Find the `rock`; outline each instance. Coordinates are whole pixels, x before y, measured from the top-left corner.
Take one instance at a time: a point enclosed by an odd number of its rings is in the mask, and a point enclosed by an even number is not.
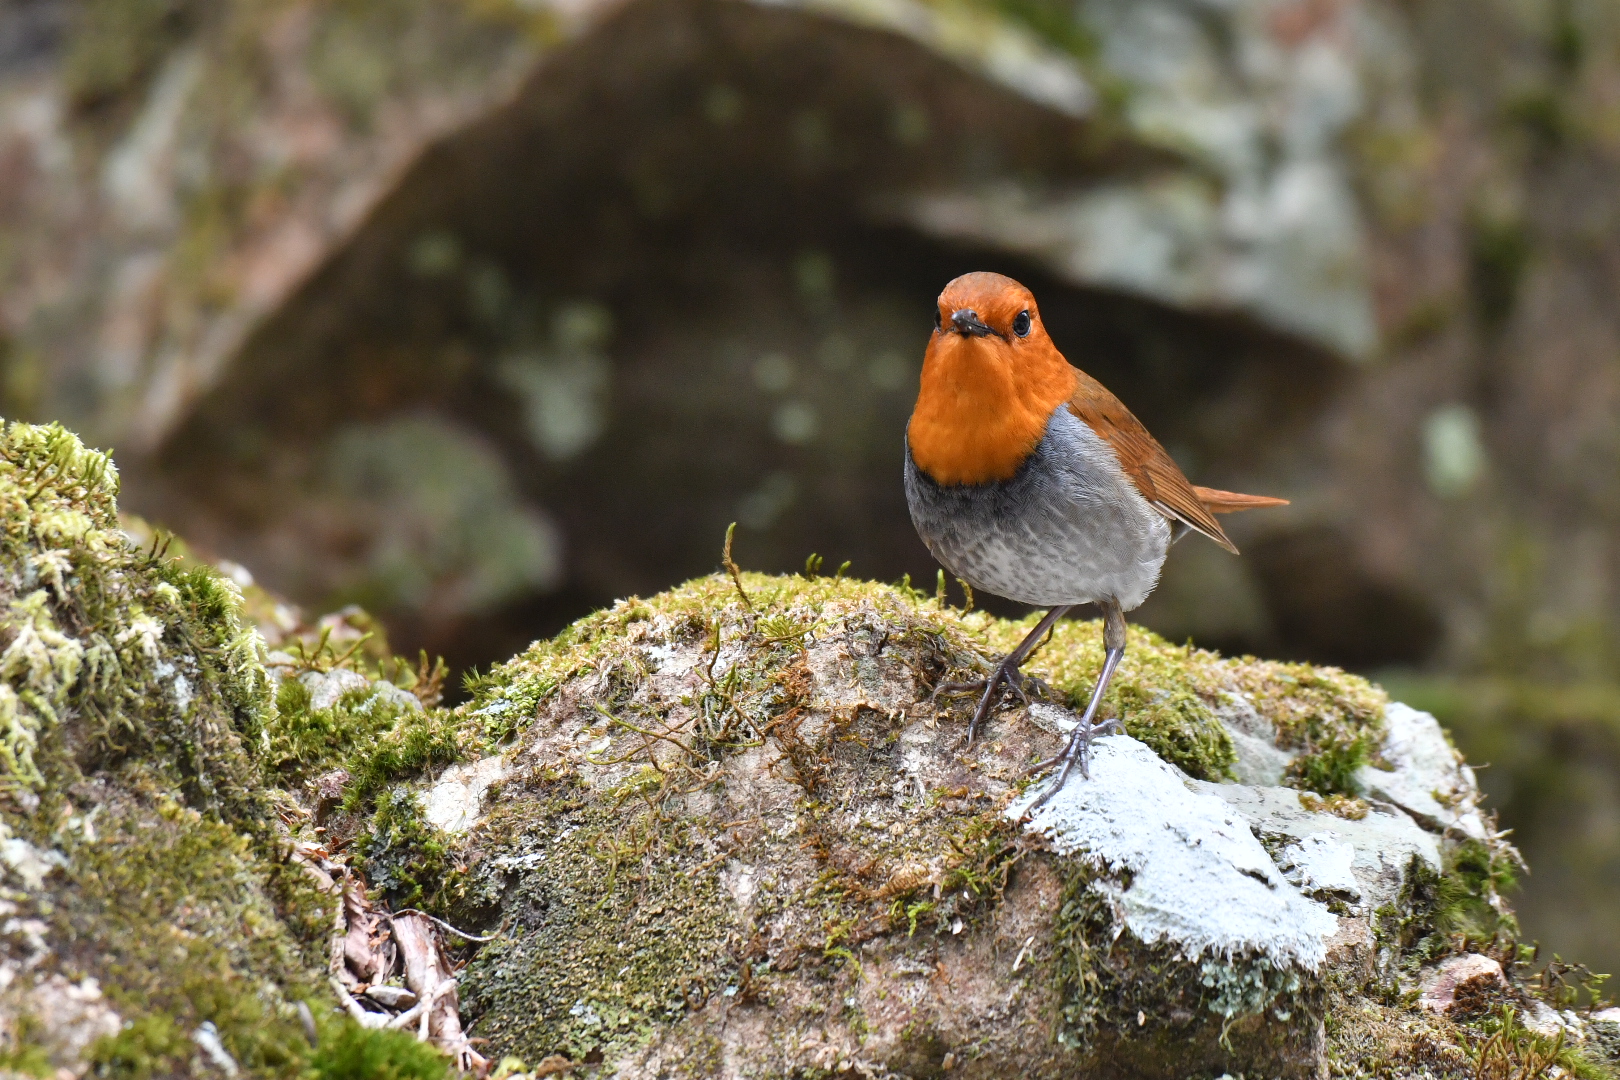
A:
[[[391,707],[397,710],[414,710],[419,712],[423,709],[421,701],[415,694],[389,681],[379,679],[370,681],[372,695],[360,705],[360,710],[369,712],[380,707]]]
[[[328,671],[307,671],[299,676],[299,680],[310,692],[310,706],[315,709],[327,709],[332,707],[347,693],[369,690],[373,683],[362,674],[345,668],[338,668]]]
[[[343,801],[344,793],[351,779],[350,772],[340,768],[332,770],[313,779],[306,785],[309,804],[317,824],[323,824]]]
[[[32,980],[26,977],[0,991],[0,1014],[16,1009],[19,1002],[26,1002],[27,1013],[40,1028],[33,1036],[53,1066],[76,1074],[89,1049],[99,1040],[115,1037],[123,1027],[123,1019],[105,999],[98,981],[90,976],[73,983],[59,973],[50,973],[25,990],[23,985]],[[16,977],[12,968],[1,969]]]
[[[1348,845],[1354,850],[1351,867],[1360,901],[1354,908],[1363,915],[1399,899],[1415,858],[1431,873],[1438,873],[1442,866],[1439,841],[1402,812],[1391,807],[1372,808],[1359,820],[1304,808],[1299,791],[1287,788],[1205,783],[1201,787],[1224,800],[1249,823],[1256,834],[1285,850],[1303,849],[1308,838]]]
[[[1283,781],[1286,771],[1296,755],[1278,746],[1276,726],[1259,714],[1245,694],[1229,694],[1224,696],[1214,710],[1231,738],[1236,756],[1232,769],[1233,778],[1241,783],[1262,786],[1275,786]]]
[[[1522,1021],[1527,1029],[1545,1038],[1555,1038],[1561,1035],[1566,1035],[1570,1029],[1579,1032],[1579,1025],[1569,1024],[1565,1017],[1542,1001],[1534,1000],[1528,1002],[1523,1012]]]
[[[1506,990],[1507,984],[1500,962],[1492,958],[1471,953],[1449,958],[1442,962],[1422,987],[1419,1002],[1422,1007],[1432,1012],[1444,1014],[1450,1012],[1470,997],[1476,1000],[1489,992]]]
[[[1231,804],[1197,785],[1135,740],[1123,736],[1096,743],[1091,782],[1070,783],[1034,813],[1027,827],[1048,839],[1054,851],[1116,874],[1128,872],[1130,884],[1110,898],[1125,928],[1146,945],[1164,943],[1185,958],[1258,956],[1280,969],[1319,970],[1338,922],[1325,907],[1307,899],[1288,882]],[[1006,811],[1009,819],[1018,820],[1043,789],[1038,785]]]
[[[507,771],[502,758],[496,754],[472,763],[447,767],[424,797],[424,815],[430,823],[450,834],[464,833],[478,822],[482,800],[489,787],[503,778]]]
[[[16,837],[10,837],[0,842],[0,859],[27,889],[38,890],[43,884],[45,877],[55,869],[66,865],[66,860],[60,852],[52,850],[40,850],[26,840]]]
[[[1353,864],[1357,853],[1354,845],[1337,839],[1326,833],[1312,833],[1300,841],[1285,848],[1279,861],[1290,881],[1308,895],[1337,893],[1354,900],[1361,898],[1362,892],[1354,874]]]
[[[1464,764],[1433,716],[1395,701],[1388,706],[1385,718],[1387,733],[1381,752],[1390,769],[1369,765],[1361,768],[1356,778],[1368,795],[1397,805],[1430,828],[1438,830],[1454,829],[1473,839],[1484,840],[1489,833],[1478,808],[1480,795],[1472,769]]]
[[[916,590],[836,577],[712,576],[601,611],[472,682],[473,699],[454,710],[423,706],[401,661],[350,650],[320,673],[270,659],[229,580],[194,560],[159,560],[117,530],[110,463],[61,431],[11,424],[0,441],[0,604],[6,781],[36,796],[0,801],[10,886],[0,898],[0,1022],[15,1035],[46,1010],[88,1035],[34,1036],[18,1052],[80,1074],[145,1054],[155,1076],[201,1067],[249,1075],[332,1074],[351,1051],[403,1075],[433,1076],[434,1064],[400,1065],[382,1013],[356,1000],[399,974],[384,928],[409,923],[418,1008],[461,1043],[543,1064],[625,1077],[791,1075],[821,1070],[894,1075],[1176,1077],[1227,1072],[1292,1078],[1460,1052],[1472,1036],[1452,1018],[1403,1005],[1396,982],[1454,951],[1457,910],[1491,932],[1490,867],[1458,871],[1454,857],[1506,859],[1507,845],[1418,821],[1389,801],[1359,802],[1346,761],[1385,741],[1391,710],[1367,682],[1331,669],[1221,657],[1135,630],[1107,702],[1129,733],[1099,741],[1091,771],[1022,823],[1036,790],[1024,773],[1059,746],[1102,655],[1098,623],[1060,622],[1032,666],[1058,700],[997,710],[974,747],[960,741],[969,698],[932,697],[938,684],[984,672],[1031,624],[959,612]],[[1329,790],[1240,783],[1233,729],[1290,757],[1279,779]],[[1415,773],[1422,758],[1397,737],[1392,759]],[[334,937],[351,983],[330,981]],[[183,705],[170,690],[180,672],[195,692]],[[331,929],[339,889],[346,913],[341,935]],[[1252,717],[1223,718],[1239,695]]]
[[[210,1022],[220,1051],[257,1077],[266,1075],[264,1061],[311,1062],[313,1053],[295,1013],[297,1000],[322,1001],[324,971],[303,950],[319,950],[333,910],[309,876],[290,868],[282,814],[303,821],[296,797],[272,797],[254,755],[278,743],[271,731],[278,719],[260,637],[242,617],[237,584],[202,564],[155,556],[156,547],[133,544],[122,530],[114,499],[120,480],[111,461],[59,427],[9,423],[0,433],[0,640],[7,642],[0,677],[0,785],[32,794],[0,806],[0,855],[8,876],[0,906],[0,1013],[7,1067],[76,1077],[138,1058],[155,1076],[189,1073],[194,1056],[211,1052],[189,1036]],[[336,1035],[333,1014],[322,1006],[321,1028]]]
[[[975,748],[961,748],[958,710],[929,707],[928,683],[983,669],[982,655],[1015,642],[1020,625],[951,613],[920,597],[864,583],[742,575],[751,613],[728,578],[705,578],[649,601],[626,601],[494,671],[462,716],[515,732],[499,796],[455,843],[469,874],[463,918],[509,929],[470,961],[463,1000],[475,1034],[528,1060],[597,1058],[621,1077],[650,1077],[695,1060],[708,1075],[782,1074],[815,1069],[927,1074],[1063,1076],[1089,1071],[1173,1077],[1200,1070],[1315,1076],[1332,1055],[1353,1060],[1366,1016],[1394,1025],[1402,1008],[1359,995],[1326,1027],[1335,971],[1359,987],[1372,975],[1378,920],[1407,919],[1409,941],[1428,931],[1414,899],[1445,870],[1445,840],[1393,805],[1220,779],[1243,760],[1220,736],[1234,729],[1206,705],[1245,694],[1250,738],[1287,730],[1304,745],[1273,751],[1295,761],[1319,752],[1320,741],[1384,732],[1362,684],[1179,649],[1135,628],[1117,689],[1129,735],[1099,740],[1090,770],[1020,824],[1044,781],[1024,786],[1022,771],[1058,746],[1074,715],[1050,702],[998,713]],[[1095,624],[1062,623],[1033,668],[1063,696],[1084,696],[1100,650]],[[460,819],[469,814],[468,772],[446,773],[425,791],[454,793]],[[635,835],[633,864],[611,855]],[[1398,938],[1381,964],[1403,962]]]

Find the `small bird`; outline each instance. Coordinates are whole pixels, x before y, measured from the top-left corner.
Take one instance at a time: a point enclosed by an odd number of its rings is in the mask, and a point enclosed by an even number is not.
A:
[[[1029,702],[1021,664],[1058,619],[1073,606],[1095,602],[1103,612],[1105,659],[1087,707],[1063,752],[1031,771],[1061,765],[1057,780],[1031,810],[1060,790],[1076,763],[1086,778],[1089,743],[1104,732],[1122,730],[1117,719],[1095,724],[1096,712],[1127,645],[1124,613],[1138,607],[1154,589],[1170,545],[1192,530],[1237,553],[1213,514],[1284,505],[1287,500],[1195,487],[1125,405],[1093,378],[1069,364],[1046,333],[1032,292],[1008,277],[980,271],[951,280],[937,300],[936,323],[924,359],[919,395],[906,432],[905,486],[912,520],[925,544],[942,566],[974,588],[1050,610],[988,677],[966,736],[970,745],[1005,684]],[[934,694],[979,689],[975,683],[942,685]]]

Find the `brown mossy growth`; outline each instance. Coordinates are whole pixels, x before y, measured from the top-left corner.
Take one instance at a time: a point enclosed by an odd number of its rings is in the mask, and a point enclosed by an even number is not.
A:
[[[1325,1023],[1328,1068],[1332,1076],[1361,1077],[1388,1077],[1392,1080],[1479,1080],[1468,1057],[1466,1033],[1448,1019],[1401,1004],[1398,993],[1385,998],[1339,980],[1330,980]]]
[[[1518,991],[1504,990],[1485,1008],[1459,1008],[1444,1016],[1400,1004],[1398,995],[1379,995],[1335,979],[1330,988],[1327,1026],[1327,1065],[1332,1076],[1372,1076],[1403,1080],[1552,1080],[1563,1075],[1588,1080],[1612,1080],[1615,1073],[1605,1056],[1601,1038],[1592,1038],[1584,1045],[1568,1034],[1537,1033],[1524,1025],[1526,999]]]

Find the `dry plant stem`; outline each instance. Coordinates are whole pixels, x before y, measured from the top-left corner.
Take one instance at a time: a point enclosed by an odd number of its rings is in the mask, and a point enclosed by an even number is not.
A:
[[[476,943],[487,943],[495,940],[498,935],[477,936],[462,931],[448,923],[431,915],[414,908],[404,908],[394,913],[396,917],[402,915],[416,915],[428,919],[440,928],[464,940]]]
[[[453,1055],[461,1071],[482,1071],[488,1062],[472,1048],[461,1025],[455,979],[444,951],[435,933],[434,920],[423,914],[397,914],[389,920],[404,963],[406,984],[417,995],[423,1011],[418,1018],[418,1039],[431,1041]]]
[[[364,1008],[338,977],[332,976],[329,980],[342,1005],[352,1018],[363,1027],[375,1029],[382,1028],[388,1024],[390,1017],[386,1012],[372,1012]]]
[[[742,584],[739,565],[732,558],[732,546],[736,523],[732,522],[728,527],[723,548],[723,564],[727,570],[748,613],[749,629],[753,630],[755,613],[754,608]]]

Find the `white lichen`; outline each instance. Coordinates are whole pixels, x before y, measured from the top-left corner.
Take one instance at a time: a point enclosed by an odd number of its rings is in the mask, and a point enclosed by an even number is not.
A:
[[[1280,968],[1292,965],[1314,971],[1323,963],[1338,921],[1323,905],[1307,898],[1285,878],[1239,814],[1223,800],[1207,792],[1135,739],[1113,735],[1094,744],[1089,781],[1076,773],[1051,801],[1034,812],[1027,827],[1048,837],[1055,850],[1114,873],[1128,871],[1132,880],[1114,897],[1126,927],[1143,943],[1167,943],[1186,959],[1257,956]],[[1007,811],[1017,820],[1046,787],[1038,784]]]

